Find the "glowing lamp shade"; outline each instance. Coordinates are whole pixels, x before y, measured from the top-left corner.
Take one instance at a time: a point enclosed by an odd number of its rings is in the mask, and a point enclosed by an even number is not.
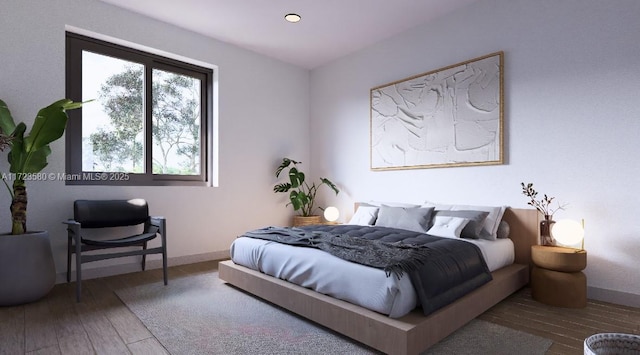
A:
[[[573,245],[581,242],[584,236],[584,230],[582,226],[579,222],[572,220],[564,219],[566,220],[560,220],[552,225],[551,233],[553,237],[559,242],[566,245]]]
[[[332,206],[325,208],[324,213],[324,218],[329,222],[335,222],[339,217],[339,211],[336,207]]]

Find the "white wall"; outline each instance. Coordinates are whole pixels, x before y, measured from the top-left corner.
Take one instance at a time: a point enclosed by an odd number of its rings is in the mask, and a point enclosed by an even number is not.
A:
[[[354,201],[371,200],[419,202],[426,200],[445,202],[526,207],[527,198],[521,194],[520,182],[533,182],[536,189],[570,205],[555,218],[585,219],[586,229],[585,247],[589,252],[587,272],[590,297],[633,302],[640,306],[640,279],[637,274],[640,254],[640,222],[636,184],[640,173],[640,104],[640,40],[640,2],[633,0],[602,1],[598,0],[481,0],[444,18],[421,26],[313,71],[311,75],[311,152],[314,176],[328,176],[344,190],[337,198],[324,194],[325,202],[339,205],[348,217]],[[376,172],[369,170],[369,92],[373,87],[491,53],[505,51],[505,145],[506,161],[505,165]]]
[[[272,192],[274,170],[284,155],[306,161],[310,160],[307,139],[309,129],[309,72],[305,70],[129,12],[95,0],[0,0],[1,16],[0,25],[3,41],[0,59],[0,97],[8,104],[16,121],[26,121],[30,126],[38,109],[65,96],[65,24],[213,64],[219,67],[219,187],[112,187],[66,186],[60,181],[28,182],[29,205],[28,223],[29,229],[48,229],[51,234],[58,275],[66,272],[66,233],[61,222],[72,216],[72,201],[79,198],[127,198],[136,196],[148,199],[152,214],[167,216],[169,236],[169,258],[174,262],[224,255],[233,239],[243,231],[272,224],[287,223],[290,213],[282,198]],[[44,172],[64,172],[64,138],[52,145],[53,153]],[[6,207],[0,208],[0,232],[10,231],[8,210],[10,198],[3,187],[0,197]],[[116,259],[105,263],[86,264],[87,268],[104,265],[127,264],[134,260]],[[0,161],[0,172],[9,172],[4,152]],[[131,270],[139,266],[131,265]]]

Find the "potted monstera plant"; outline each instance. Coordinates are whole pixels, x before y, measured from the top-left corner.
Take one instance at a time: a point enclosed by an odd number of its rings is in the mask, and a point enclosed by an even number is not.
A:
[[[0,306],[15,305],[34,301],[43,297],[49,292],[55,283],[55,268],[48,231],[32,231],[27,228],[27,195],[26,182],[36,177],[48,165],[47,158],[51,152],[50,144],[63,136],[68,118],[66,111],[78,108],[83,104],[66,99],[62,99],[40,109],[28,134],[26,124],[22,122],[16,124],[5,102],[0,99],[0,150],[8,152],[9,172],[1,172],[3,181],[11,198],[10,210],[11,214],[11,233],[0,234]]]
[[[276,193],[289,193],[289,202],[286,206],[291,205],[298,215],[294,217],[293,225],[296,226],[321,223],[321,216],[314,214],[317,208],[315,205],[315,199],[319,187],[326,185],[338,195],[339,191],[335,184],[326,178],[320,178],[319,184],[313,183],[309,184],[305,179],[305,175],[297,166],[300,162],[287,158],[283,158],[281,165],[278,167],[275,173],[276,178],[279,178],[282,172],[287,168],[288,181],[283,183],[276,184],[273,189]]]

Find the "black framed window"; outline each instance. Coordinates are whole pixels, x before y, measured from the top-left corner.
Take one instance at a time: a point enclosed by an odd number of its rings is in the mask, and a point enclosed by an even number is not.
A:
[[[66,139],[66,183],[84,185],[184,185],[207,186],[210,168],[208,164],[211,144],[207,134],[212,115],[213,70],[206,68],[73,33],[66,32],[66,85],[67,97],[75,101],[92,101],[84,105],[82,109],[69,111]]]

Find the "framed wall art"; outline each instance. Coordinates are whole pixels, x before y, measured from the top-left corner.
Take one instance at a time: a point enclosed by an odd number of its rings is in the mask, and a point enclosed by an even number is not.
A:
[[[405,169],[503,164],[503,119],[504,113],[503,70],[504,52],[498,52],[373,88],[370,93],[370,157],[372,170]]]

